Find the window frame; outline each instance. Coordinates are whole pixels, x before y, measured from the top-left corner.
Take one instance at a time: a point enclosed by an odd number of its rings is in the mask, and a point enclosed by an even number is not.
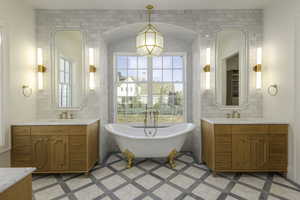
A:
[[[72,72],[73,63],[71,59],[69,59],[66,57],[62,55],[60,55],[59,58],[59,73],[58,82],[58,86],[63,85],[63,84],[60,83],[60,71],[61,73],[60,66],[60,60],[62,59],[64,62],[64,77],[66,74],[66,69],[65,71],[66,62],[70,63],[69,64],[69,73],[68,71],[69,76],[69,80],[68,84],[65,84],[65,81],[64,84],[69,86],[69,94],[67,94],[70,98],[69,97],[69,102],[67,102],[67,103],[66,107],[61,106],[60,103],[62,103],[62,96],[60,92],[61,91],[57,91],[59,92],[58,96],[59,98],[58,103],[59,103],[58,107],[61,108],[65,108],[72,107],[73,100],[73,96],[72,85],[73,85],[72,80],[73,73]],[[67,100],[68,101],[68,98]],[[68,105],[69,104],[71,105]]]
[[[182,123],[187,122],[187,83],[186,79],[187,71],[187,53],[185,52],[165,52],[160,55],[161,56],[182,56],[183,58],[182,75],[182,81],[178,82],[183,84],[183,93],[184,97],[183,110],[183,121],[181,122],[174,122],[160,123],[163,125],[167,125],[178,124]],[[117,124],[117,82],[118,84],[117,77],[117,56],[141,56],[136,53],[130,52],[114,52],[113,55],[113,109],[113,122]],[[137,81],[133,83],[143,83],[147,84],[148,88],[148,101],[148,105],[153,105],[153,96],[152,89],[153,83],[177,83],[173,81],[165,82],[162,81],[160,82],[153,81],[153,65],[152,63],[153,59],[149,59],[149,56],[147,59],[147,81]],[[140,122],[125,122],[124,124],[140,125],[142,123]]]

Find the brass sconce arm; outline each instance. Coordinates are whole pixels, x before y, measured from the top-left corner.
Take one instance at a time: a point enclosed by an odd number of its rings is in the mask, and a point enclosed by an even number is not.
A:
[[[89,72],[95,73],[97,70],[95,66],[96,65],[90,65]]]
[[[254,72],[261,72],[262,70],[262,65],[260,64],[258,64],[254,66],[253,69]]]
[[[206,72],[210,72],[211,70],[211,65],[207,64],[209,65],[205,65],[203,68],[203,71]]]
[[[43,65],[38,65],[37,71],[40,72],[44,73],[45,71],[46,73],[46,67]]]

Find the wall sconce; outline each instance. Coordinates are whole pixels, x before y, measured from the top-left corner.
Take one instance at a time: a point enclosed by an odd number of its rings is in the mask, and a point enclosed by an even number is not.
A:
[[[38,48],[37,51],[37,62],[38,66],[37,70],[38,74],[38,90],[43,90],[43,73],[46,72],[46,68],[43,64],[43,53],[41,48]]]
[[[94,90],[95,88],[95,75],[96,71],[95,62],[95,52],[94,48],[89,48],[89,88],[90,90]]]
[[[203,68],[203,69],[205,73],[205,89],[209,90],[210,88],[210,79],[211,63],[211,50],[212,49],[208,48],[206,50],[206,63],[204,67]]]
[[[27,85],[23,85],[22,88],[22,92],[24,97],[30,97],[32,94],[32,88],[31,88]]]
[[[262,87],[262,76],[261,72],[262,68],[262,48],[257,48],[257,62],[256,67],[255,65],[253,69],[256,73],[256,89],[261,89]]]

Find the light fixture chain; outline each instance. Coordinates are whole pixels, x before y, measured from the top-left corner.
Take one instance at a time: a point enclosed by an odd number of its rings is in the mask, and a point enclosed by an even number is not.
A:
[[[145,7],[148,9],[148,24],[151,24],[151,19],[152,9],[155,8],[151,5],[149,5]]]

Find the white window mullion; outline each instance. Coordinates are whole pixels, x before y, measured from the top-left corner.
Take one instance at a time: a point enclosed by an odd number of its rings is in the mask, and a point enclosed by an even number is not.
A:
[[[147,60],[148,58],[148,85],[147,83],[148,87],[148,105],[152,107],[153,105],[153,99],[152,94],[153,86],[152,88],[153,84],[152,86],[153,80],[153,66],[152,57],[148,57]]]

